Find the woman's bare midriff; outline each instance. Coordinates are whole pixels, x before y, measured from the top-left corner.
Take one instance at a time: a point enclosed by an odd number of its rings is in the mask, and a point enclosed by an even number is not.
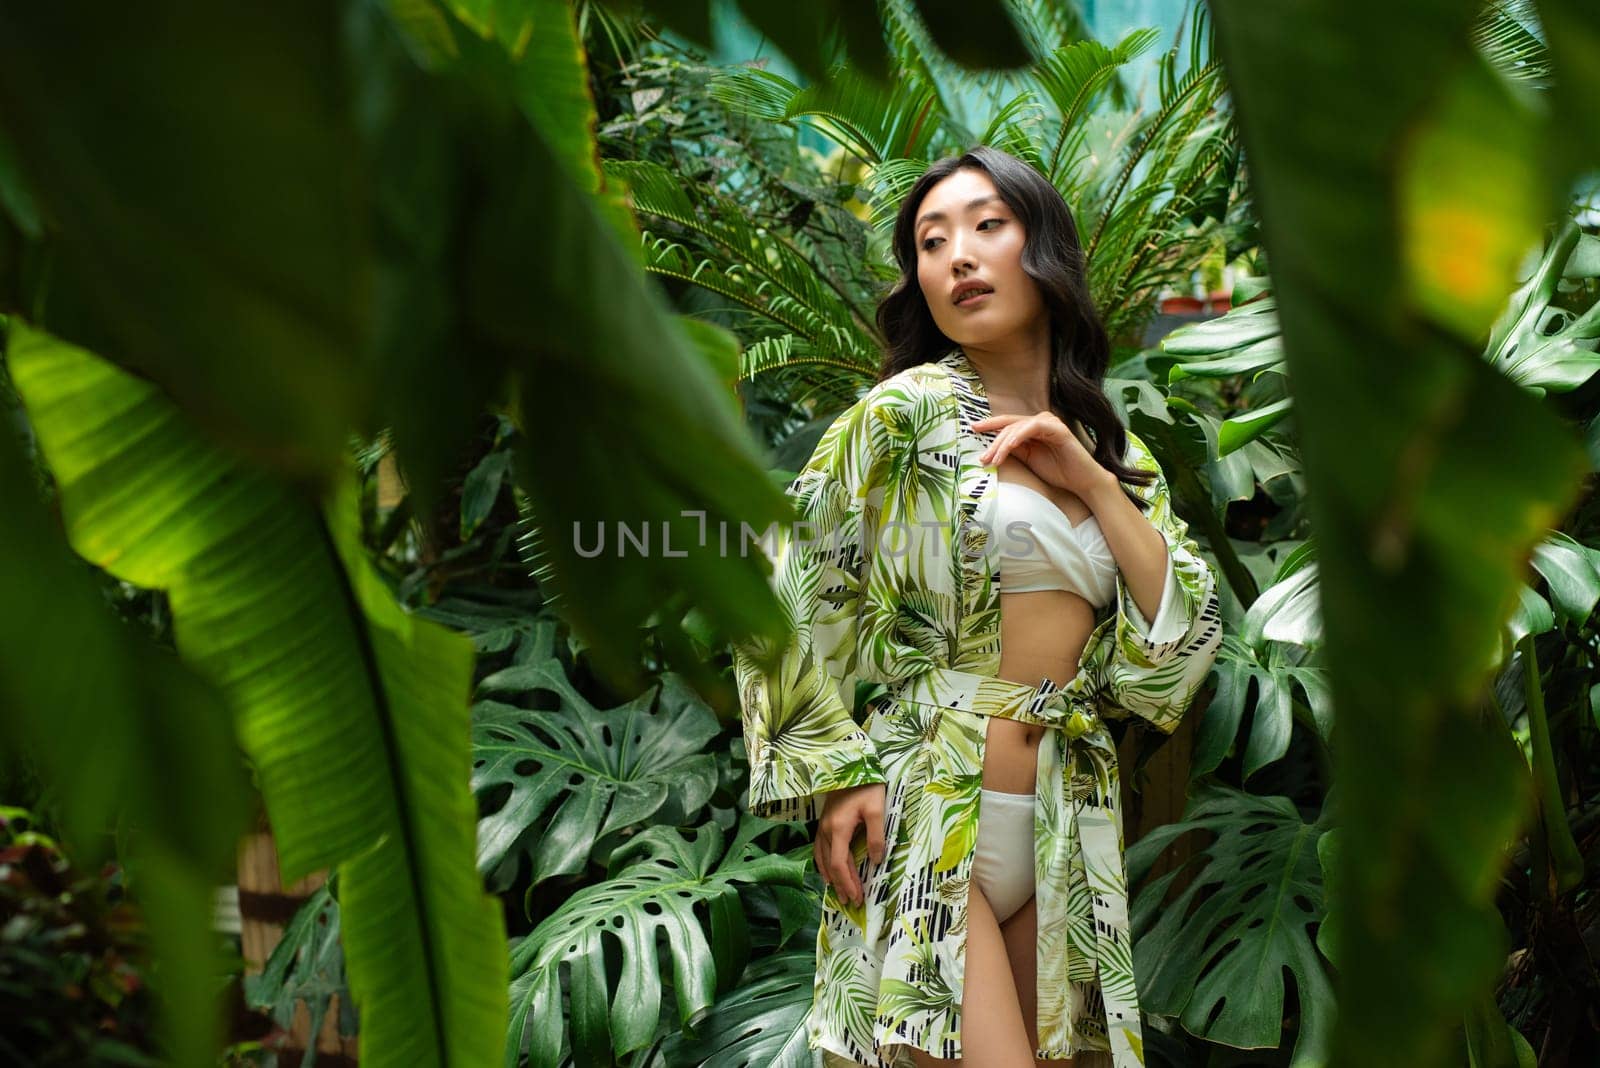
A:
[[[1001,659],[997,674],[1001,678],[1034,686],[1045,676],[1060,687],[1072,678],[1094,623],[1095,609],[1087,599],[1066,589],[1001,593]],[[1048,728],[999,717],[989,717],[982,787],[996,791],[1027,794],[1035,790],[1038,746]],[[1000,467],[1000,480],[1023,482],[1055,501],[1074,524],[1090,516],[1090,508],[1077,496],[1044,483],[1024,465],[1008,458]]]

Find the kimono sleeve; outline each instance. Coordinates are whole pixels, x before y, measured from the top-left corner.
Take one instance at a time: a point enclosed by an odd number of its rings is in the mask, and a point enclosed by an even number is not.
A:
[[[801,522],[769,525],[760,541],[772,564],[771,583],[789,627],[789,637],[776,649],[756,638],[734,641],[732,648],[750,776],[749,808],[756,816],[779,821],[808,821],[820,816],[825,792],[887,780],[873,742],[853,718],[857,641],[868,555],[874,542],[882,486],[873,486],[880,473],[875,418],[865,399],[843,413],[824,434],[810,459],[786,489]]]
[[[1189,534],[1187,523],[1175,514],[1166,477],[1144,443],[1130,432],[1126,463],[1153,472],[1157,477],[1147,486],[1132,489],[1149,504],[1144,514],[1167,541],[1168,564],[1161,602],[1154,619],[1145,619],[1119,570],[1116,581],[1115,615],[1097,629],[1086,663],[1095,681],[1102,714],[1110,718],[1139,717],[1164,734],[1174,731],[1215,662],[1223,635],[1215,572]]]

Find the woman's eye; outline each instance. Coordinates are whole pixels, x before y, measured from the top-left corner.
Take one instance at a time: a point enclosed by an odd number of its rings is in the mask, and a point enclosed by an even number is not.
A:
[[[923,240],[921,247],[924,251],[931,249],[933,242],[943,240],[942,238],[930,237]],[[999,218],[989,218],[980,223],[980,228],[985,224],[991,222],[1002,223],[1006,220]]]

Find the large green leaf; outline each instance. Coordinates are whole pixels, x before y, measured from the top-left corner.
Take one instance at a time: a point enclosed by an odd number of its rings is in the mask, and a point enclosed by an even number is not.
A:
[[[1581,232],[1571,218],[1562,220],[1548,244],[1517,275],[1527,279],[1504,304],[1489,336],[1484,356],[1492,365],[1536,395],[1548,391],[1569,392],[1589,381],[1600,367],[1600,303],[1577,316],[1556,304],[1560,281],[1600,277],[1600,239]],[[1201,358],[1176,363],[1169,369],[1169,383],[1188,378],[1229,378],[1243,374],[1253,379],[1266,372],[1287,373],[1276,303],[1270,296],[1237,306],[1218,318],[1177,328],[1160,342],[1163,352],[1173,355]],[[1224,456],[1274,426],[1290,413],[1292,401],[1287,399],[1224,420],[1215,433],[1217,456]]]
[[[1541,120],[1516,94],[1483,91],[1497,113],[1478,122],[1459,102],[1484,86],[1483,62],[1468,38],[1479,5],[1467,0],[1438,0],[1398,6],[1365,0],[1318,0],[1289,7],[1217,0],[1211,5],[1261,209],[1317,540],[1326,655],[1337,712],[1336,763],[1345,835],[1338,872],[1340,1005],[1332,1057],[1339,1063],[1402,1063],[1423,1068],[1449,1063],[1449,1040],[1464,1011],[1504,967],[1506,933],[1493,902],[1505,844],[1527,811],[1526,773],[1504,733],[1480,728],[1481,692],[1530,549],[1571,503],[1586,464],[1573,434],[1529,392],[1492,369],[1480,350],[1494,310],[1481,297],[1515,287],[1516,255],[1538,239],[1537,223],[1564,210],[1543,151],[1518,155],[1522,127]],[[1450,309],[1441,281],[1458,276],[1472,298]],[[1441,161],[1473,172],[1469,181],[1444,183],[1438,172]],[[1427,176],[1439,177],[1440,200],[1429,201]]]
[[[1303,716],[1324,742],[1330,741],[1333,729],[1333,708],[1325,671],[1303,652],[1274,641],[1251,645],[1230,634],[1225,634],[1215,670],[1218,680],[1216,692],[1203,713],[1197,732],[1191,774],[1196,776],[1214,770],[1233,747],[1244,717],[1252,682],[1255,694],[1251,728],[1244,753],[1243,775],[1247,778],[1264,766],[1283,757],[1287,751],[1296,715],[1296,690],[1302,699]]]
[[[1254,644],[1267,639],[1309,647],[1318,644],[1321,638],[1321,624],[1314,545],[1308,541],[1288,554],[1276,573],[1274,583],[1247,612],[1241,630],[1243,639]]]
[[[814,996],[816,954],[810,943],[801,948],[767,955],[752,961],[733,990],[720,997],[692,1037],[677,1032],[661,1044],[664,1065],[694,1064],[700,1068],[813,1068],[818,1056],[808,1048],[806,1018]]]
[[[611,856],[612,877],[575,893],[513,949],[512,1018],[505,1053],[505,1068],[516,1068],[525,1049],[530,1068],[556,1068],[568,1040],[578,1063],[609,1064],[650,1043],[662,1011],[662,979],[657,954],[658,934],[666,941],[679,1023],[697,1029],[720,989],[747,964],[749,936],[737,886],[756,883],[802,888],[805,861],[799,857],[767,854],[751,841],[771,825],[742,813],[734,839],[725,845],[721,829],[712,823],[690,829],[656,826],[643,831]],[[607,938],[621,951],[620,974],[613,991],[607,967]],[[568,1005],[563,1006],[562,970],[568,974]],[[698,906],[710,919],[709,939]]]
[[[724,633],[780,632],[783,624],[756,555],[725,552],[722,532],[785,517],[789,504],[762,475],[761,457],[740,424],[737,401],[701,345],[721,354],[722,340],[684,330],[603,211],[575,180],[542,129],[496,112],[495,101],[511,98],[519,72],[496,48],[477,52],[459,87],[488,85],[472,113],[469,164],[458,177],[470,191],[471,218],[462,236],[473,254],[463,266],[442,257],[430,263],[433,282],[463,296],[460,310],[479,353],[503,361],[516,382],[517,420],[522,429],[514,472],[528,500],[551,580],[545,592],[560,598],[567,620],[591,648],[597,669],[622,688],[641,684],[633,641],[639,624],[674,596],[692,596]],[[446,90],[424,83],[387,109],[389,136],[404,139],[416,117],[407,104],[423,108]],[[640,551],[581,553],[601,528],[614,538],[623,526],[649,540]],[[453,205],[431,200],[418,194],[431,213]]]
[[[326,508],[211,447],[158,390],[88,353],[14,323],[9,355],[13,374],[60,490],[63,516],[77,552],[131,583],[168,590],[181,656],[219,687],[234,708],[272,820],[285,879],[337,865],[341,884],[347,968],[362,1021],[362,1061],[377,1065],[479,1065],[491,1060],[504,1019],[505,945],[499,904],[481,890],[473,865],[474,808],[468,782],[468,700],[473,656],[468,640],[403,612],[362,554],[353,483],[346,478]]]
[[[1143,1008],[1150,1013],[1179,1017],[1186,1030],[1214,1042],[1245,1049],[1276,1048],[1281,1040],[1285,1009],[1285,969],[1294,976],[1300,1030],[1289,1065],[1299,1068],[1326,1064],[1335,1006],[1328,966],[1314,947],[1315,929],[1325,912],[1324,888],[1317,847],[1325,822],[1306,823],[1289,798],[1257,796],[1217,785],[1196,788],[1179,822],[1155,829],[1128,849],[1129,882],[1140,882],[1163,850],[1175,839],[1191,831],[1211,832],[1215,840],[1179,867],[1142,887],[1133,904],[1134,958]],[[1193,878],[1171,901],[1164,900],[1172,884],[1185,874]]]
[[[161,997],[160,1025],[166,1058],[180,1068],[214,1066],[221,1021],[214,979],[222,967],[210,921],[214,886],[231,881],[237,836],[245,827],[245,775],[228,708],[217,690],[113,616],[91,571],[74,557],[40,501],[34,478],[8,427],[0,432],[0,584],[8,601],[0,619],[0,740],[9,755],[28,754],[52,794],[72,856],[84,870],[94,870],[110,856],[114,829],[130,831],[121,854],[152,934],[153,982]]]
[[[1566,619],[1579,625],[1587,621],[1600,597],[1600,552],[1558,530],[1548,532],[1546,538],[1533,548],[1532,564],[1547,582],[1552,601]]]
[[[1531,562],[1535,571],[1544,579],[1546,591],[1543,595],[1534,588],[1537,583],[1520,585],[1517,590],[1518,601],[1503,625],[1503,640],[1490,665],[1499,669],[1513,649],[1524,637],[1549,632],[1560,624],[1582,627],[1587,622],[1600,598],[1600,553],[1558,530],[1553,530],[1532,549]]]
[[[1487,358],[1512,379],[1539,391],[1568,392],[1586,383],[1600,368],[1600,309],[1600,302],[1578,316],[1553,305],[1560,281],[1573,276],[1566,273],[1580,247],[1579,237],[1584,236],[1572,219],[1563,221],[1532,276],[1518,289],[1495,323],[1487,345]]]
[[[510,884],[523,854],[531,859],[533,885],[554,876],[581,874],[595,849],[622,831],[647,820],[670,825],[688,824],[702,811],[718,784],[714,759],[705,746],[721,734],[721,726],[705,703],[675,675],[663,676],[660,685],[613,709],[594,708],[571,683],[561,662],[551,654],[555,624],[543,623],[528,661],[494,673],[480,682],[480,693],[499,694],[506,700],[479,700],[473,707],[473,787],[480,797],[508,791],[496,810],[480,818],[478,829],[478,867],[498,890]]]

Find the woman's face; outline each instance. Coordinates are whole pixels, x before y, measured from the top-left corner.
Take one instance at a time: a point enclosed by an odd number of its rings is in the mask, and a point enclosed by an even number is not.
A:
[[[984,347],[1020,333],[1025,334],[1047,314],[1037,284],[1023,270],[1020,261],[1025,235],[1021,221],[998,193],[988,173],[980,169],[962,167],[930,187],[918,208],[914,228],[918,280],[937,327],[952,341],[961,346]],[[956,286],[976,281],[993,292],[958,305],[954,302]]]

